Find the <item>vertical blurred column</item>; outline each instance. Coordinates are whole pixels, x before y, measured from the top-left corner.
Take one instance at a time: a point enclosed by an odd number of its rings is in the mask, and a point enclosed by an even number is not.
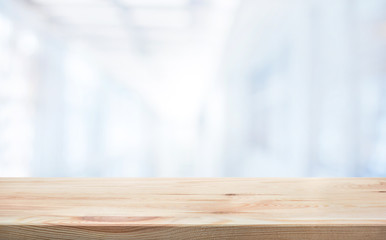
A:
[[[7,176],[8,172],[12,172],[12,157],[8,152],[9,146],[9,142],[6,134],[10,120],[9,117],[9,98],[7,95],[7,90],[6,86],[9,81],[10,70],[11,54],[11,41],[12,27],[11,21],[0,12],[0,52],[3,54],[0,54],[0,161],[1,167],[0,172],[0,176]]]
[[[360,19],[359,26],[360,56],[360,68],[359,75],[361,79],[360,84],[360,107],[362,121],[361,128],[361,136],[362,142],[360,150],[361,156],[358,172],[360,176],[367,176],[382,177],[386,176],[386,89],[385,78],[386,74],[384,66],[384,60],[386,52],[386,2],[382,0],[375,0],[371,1],[358,1],[358,12]]]
[[[311,126],[309,130],[311,144],[310,149],[310,157],[311,175],[318,176],[351,176],[355,173],[358,151],[359,133],[358,96],[358,84],[356,71],[357,65],[356,45],[354,44],[358,37],[355,33],[357,16],[355,15],[356,1],[343,1],[314,1],[314,10],[311,18],[314,23],[312,43],[313,44],[312,65],[313,73],[311,78],[310,93],[310,116]]]
[[[148,176],[152,174],[152,166],[149,165],[149,154],[152,150],[149,146],[146,138],[148,133],[146,128],[147,112],[147,108],[135,92],[118,82],[111,81],[108,85],[106,95],[105,110],[102,142],[104,149],[104,166],[101,165],[104,176],[139,177]]]
[[[307,121],[306,108],[307,97],[305,86],[309,76],[306,69],[309,61],[308,28],[308,4],[304,1],[286,1],[277,0],[269,2],[251,1],[243,1],[230,43],[225,66],[227,90],[226,147],[224,154],[227,162],[225,171],[227,176],[298,176],[304,173],[305,153],[307,146],[305,125]]]
[[[309,138],[310,130],[317,130],[308,128],[310,121],[310,116],[309,111],[315,111],[310,104],[315,104],[315,102],[311,102],[309,90],[311,86],[317,89],[315,82],[311,80],[312,68],[312,38],[311,34],[316,26],[313,20],[312,1],[306,0],[291,0],[293,6],[290,11],[287,21],[286,34],[287,41],[284,45],[288,55],[285,63],[286,67],[286,75],[284,78],[284,83],[286,91],[286,97],[283,110],[287,111],[285,135],[288,135],[283,147],[285,149],[284,154],[280,157],[282,161],[282,166],[287,172],[287,176],[308,176],[309,149],[312,143]],[[312,97],[317,97],[318,93],[313,93]]]
[[[64,65],[63,61],[66,47],[54,39],[46,38],[43,45],[42,43],[41,56],[39,70],[39,80],[36,85],[36,110],[37,114],[36,119],[35,147],[36,151],[34,161],[32,165],[33,176],[48,177],[52,176],[59,177],[63,177],[69,175],[66,171],[66,163],[64,160],[64,145],[65,147],[64,137],[66,114],[65,115],[64,92],[65,86],[64,69]]]
[[[0,161],[1,165],[0,176],[28,176],[30,173],[29,165],[33,155],[33,133],[34,106],[33,102],[34,84],[36,77],[36,60],[39,41],[34,32],[27,30],[23,28],[22,21],[13,19],[11,10],[8,14],[10,18],[0,15],[0,120]]]
[[[87,49],[82,45],[77,45],[69,43],[63,64],[64,68],[64,77],[66,82],[64,90],[64,100],[66,117],[63,127],[65,129],[63,138],[65,143],[64,148],[64,160],[68,163],[67,172],[70,176],[86,177],[100,177],[107,169],[102,162],[104,151],[102,143],[103,131],[103,108],[105,100],[103,81],[104,75],[101,74],[96,64],[89,55]]]

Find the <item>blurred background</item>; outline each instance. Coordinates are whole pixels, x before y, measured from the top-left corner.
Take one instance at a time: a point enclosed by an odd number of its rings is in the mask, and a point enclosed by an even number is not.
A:
[[[0,0],[0,176],[75,177],[327,177],[386,177],[386,0],[111,0]]]

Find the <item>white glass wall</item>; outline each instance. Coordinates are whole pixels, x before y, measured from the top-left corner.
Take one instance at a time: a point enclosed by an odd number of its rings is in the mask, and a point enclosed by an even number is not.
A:
[[[382,0],[274,0],[270,1],[256,0],[227,1],[207,0],[146,1],[118,0],[114,1],[102,0],[67,1],[59,0],[0,0],[0,176],[129,177],[184,177],[241,176],[386,176],[386,92],[384,63],[386,36],[386,3]]]

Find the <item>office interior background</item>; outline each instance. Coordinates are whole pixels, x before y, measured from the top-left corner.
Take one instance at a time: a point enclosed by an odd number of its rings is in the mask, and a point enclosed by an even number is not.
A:
[[[0,176],[51,177],[366,177],[386,177],[386,1],[382,0],[14,0],[0,0]]]

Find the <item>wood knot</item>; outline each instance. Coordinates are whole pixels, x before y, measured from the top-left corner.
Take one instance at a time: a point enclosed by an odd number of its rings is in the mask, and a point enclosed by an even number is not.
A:
[[[225,194],[225,196],[237,196],[237,194],[233,193],[229,193]]]

